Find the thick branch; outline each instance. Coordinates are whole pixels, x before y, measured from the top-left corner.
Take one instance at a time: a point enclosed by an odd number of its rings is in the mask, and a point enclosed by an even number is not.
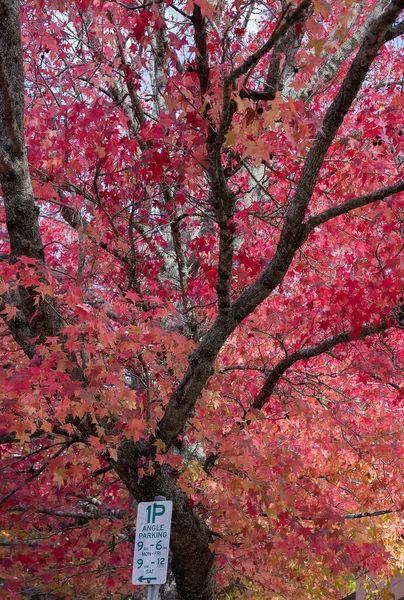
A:
[[[0,445],[3,445],[12,443],[16,441],[17,437],[15,432],[10,432],[8,433],[4,433],[0,434]]]
[[[232,105],[227,90],[227,104],[223,108],[222,120],[219,130],[219,135],[215,132],[212,124],[210,122],[210,131],[208,139],[209,171],[211,186],[210,200],[219,226],[219,251],[218,272],[216,288],[220,315],[228,313],[230,306],[231,284],[234,245],[234,235],[229,220],[234,215],[235,197],[227,184],[221,157],[221,148],[223,141],[223,122],[227,131],[236,107]],[[196,61],[202,97],[207,91],[210,84],[210,71],[207,46],[207,35],[206,20],[202,15],[200,7],[194,3],[192,20],[194,27],[194,34],[195,44],[198,51]]]
[[[0,171],[0,182],[5,202],[7,227],[10,238],[11,254],[10,259],[14,260],[19,256],[23,255],[32,257],[42,262],[44,257],[38,222],[38,210],[34,203],[25,149],[24,132],[24,82],[22,58],[20,26],[20,2],[16,0],[0,0],[0,149],[7,158]]]
[[[207,91],[210,84],[210,71],[207,47],[207,36],[206,19],[202,15],[200,7],[195,2],[192,17],[192,22],[194,26],[194,33],[195,45],[197,49],[196,64],[198,77],[199,79],[202,97]]]
[[[21,158],[25,150],[23,121],[24,115],[24,81],[22,65],[21,38],[19,20],[20,2],[16,0],[0,0],[0,148],[12,157]]]
[[[343,63],[363,42],[365,38],[376,19],[378,19],[388,3],[388,0],[379,0],[362,26],[357,29],[326,62],[322,68],[311,78],[308,87],[303,89],[295,95],[300,99],[307,99],[316,88],[318,84],[326,84],[334,77]]]
[[[400,512],[396,509],[384,509],[386,510],[381,510],[370,512],[355,513],[353,514],[344,515],[343,519],[360,519],[365,518],[374,517]]]
[[[330,220],[354,210],[377,201],[381,201],[390,196],[404,191],[404,181],[388,186],[380,189],[368,194],[350,199],[341,204],[326,210],[319,214],[311,217],[305,222],[305,228],[307,235],[316,227]]]
[[[385,331],[390,326],[385,323],[383,323],[378,326],[366,325],[357,335],[352,331],[339,333],[313,346],[300,349],[287,356],[276,365],[271,371],[252,405],[256,409],[261,409],[272,394],[276,385],[288,369],[301,360],[307,360],[325,353],[329,351],[337,345],[359,339],[363,339],[371,335]]]
[[[396,25],[393,25],[388,32],[386,36],[386,42],[390,41],[404,34],[404,20]]]
[[[218,275],[216,287],[218,300],[219,314],[226,315],[230,312],[231,296],[231,286],[234,246],[234,235],[232,225],[225,214],[219,224],[220,229],[219,246],[219,256]],[[232,208],[232,215],[234,208],[234,201]],[[231,194],[230,189],[227,193]]]
[[[20,256],[27,256],[35,259],[40,263],[44,263],[44,254],[38,219],[39,212],[34,201],[24,139],[24,84],[19,13],[20,4],[18,0],[0,0],[0,148],[7,157],[6,164],[0,170],[0,183],[3,195],[6,214],[6,222],[10,244],[10,261],[15,262]],[[33,344],[29,340],[38,336],[41,342],[47,335],[55,335],[60,329],[62,322],[52,299],[46,297],[36,305],[31,290],[21,288],[10,293],[9,297],[4,297],[2,301],[16,305],[18,309],[17,317],[7,323],[13,336],[29,357],[33,355]]]
[[[119,520],[125,519],[128,515],[128,511],[119,509],[97,509],[85,511],[68,511],[62,510],[40,509],[39,508],[38,513],[63,518],[68,518],[90,520],[106,519]]]

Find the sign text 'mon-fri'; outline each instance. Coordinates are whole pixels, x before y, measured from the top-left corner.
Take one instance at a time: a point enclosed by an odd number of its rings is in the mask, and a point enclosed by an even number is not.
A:
[[[132,577],[132,583],[136,585],[165,584],[167,577],[168,556],[172,511],[172,501],[155,501],[153,502],[143,502],[138,504],[133,570]]]

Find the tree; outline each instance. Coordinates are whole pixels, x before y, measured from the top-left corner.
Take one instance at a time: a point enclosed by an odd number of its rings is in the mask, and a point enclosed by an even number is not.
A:
[[[134,504],[161,494],[173,500],[172,569],[178,599],[338,597],[350,575],[368,571],[385,576],[401,564],[403,358],[402,321],[403,180],[402,64],[403,0],[369,2],[313,0],[148,2],[140,4],[118,0],[28,0],[21,5],[17,0],[0,0],[0,181],[3,198],[1,240],[1,389],[0,435],[2,459],[0,512],[1,584],[7,597],[129,598]]]

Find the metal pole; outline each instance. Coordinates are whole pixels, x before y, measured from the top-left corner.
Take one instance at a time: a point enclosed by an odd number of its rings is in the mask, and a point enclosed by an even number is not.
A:
[[[160,585],[148,585],[147,588],[147,600],[159,600],[159,595]],[[158,495],[159,496],[155,496],[154,500],[157,501],[166,501],[166,497]]]
[[[149,585],[147,588],[148,593],[147,600],[159,600],[159,591],[160,585]]]

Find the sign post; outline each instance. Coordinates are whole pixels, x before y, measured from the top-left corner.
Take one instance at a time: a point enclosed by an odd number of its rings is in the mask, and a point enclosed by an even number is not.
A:
[[[133,570],[132,575],[132,584],[137,585],[148,585],[148,600],[158,600],[160,585],[166,583],[172,511],[172,502],[167,500],[162,496],[157,496],[153,502],[143,502],[138,504]]]

